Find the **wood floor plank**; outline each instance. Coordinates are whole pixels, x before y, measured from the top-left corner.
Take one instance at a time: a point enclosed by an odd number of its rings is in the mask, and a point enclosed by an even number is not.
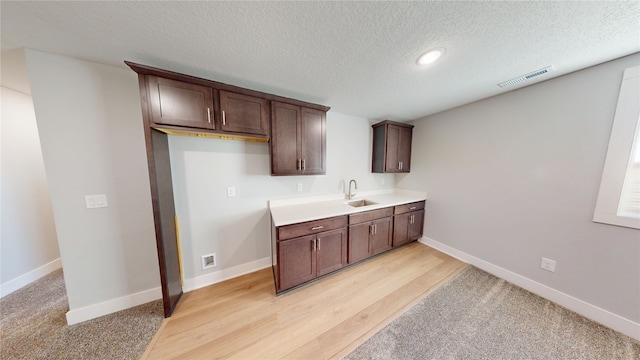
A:
[[[314,311],[302,314],[298,311],[287,311],[283,313],[290,321],[286,324],[281,324],[280,332],[267,336],[256,343],[234,354],[232,358],[245,359],[254,355],[260,358],[280,358],[288,354],[287,347],[299,347],[323,333],[345,321],[360,309],[369,307],[381,302],[388,294],[399,293],[401,289],[414,279],[424,273],[424,268],[432,268],[442,263],[440,259],[430,255],[418,266],[405,266],[394,271],[397,278],[390,276],[372,281],[363,282],[359,287],[354,287],[328,298],[324,298],[317,302]],[[282,336],[283,333],[292,335],[290,337]]]
[[[285,358],[309,358],[307,349],[319,346],[322,351],[318,358],[330,358],[364,335],[372,328],[378,328],[380,324],[387,324],[389,319],[395,319],[394,315],[414,304],[421,299],[421,295],[425,293],[425,289],[431,289],[440,284],[440,278],[433,275],[437,272],[452,274],[462,267],[458,264],[448,262],[439,265],[435,268],[404,285],[395,291],[389,293],[383,298],[350,317],[341,323],[333,327],[310,342],[288,354]]]
[[[171,318],[167,319],[142,358],[147,359],[172,359],[253,358],[270,359],[285,358],[326,359],[347,354],[373,334],[458,273],[467,265],[420,243],[412,243],[329,276],[280,296],[276,296],[271,269],[265,269],[185,294]]]

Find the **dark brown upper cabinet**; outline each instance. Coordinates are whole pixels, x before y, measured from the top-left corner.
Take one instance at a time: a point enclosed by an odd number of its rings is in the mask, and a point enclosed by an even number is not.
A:
[[[144,121],[147,126],[170,135],[176,135],[223,139],[231,139],[264,142],[269,141],[270,131],[271,101],[277,101],[313,111],[325,113],[331,108],[325,106],[288,98],[183,74],[125,61],[127,65],[139,75],[140,95]],[[309,173],[313,172],[314,166],[309,166],[315,159],[310,155],[306,164]]]
[[[308,108],[275,101],[271,103],[271,141],[270,145],[271,155],[271,175],[319,175],[326,174],[326,111]]]
[[[155,124],[182,126],[191,128],[210,129],[215,129],[214,122],[214,115],[213,90],[209,87],[164,78],[155,76],[147,76],[147,80],[149,92],[149,99],[152,113],[151,120]]]
[[[377,173],[406,173],[410,172],[411,158],[411,146],[413,125],[404,124],[387,120],[373,125],[373,143],[372,172]]]
[[[251,96],[225,91],[219,91],[221,116],[220,126],[223,131],[268,136],[269,128],[269,101],[263,98]]]

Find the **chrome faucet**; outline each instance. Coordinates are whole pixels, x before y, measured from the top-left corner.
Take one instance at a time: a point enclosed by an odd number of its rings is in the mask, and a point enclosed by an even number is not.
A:
[[[351,179],[349,182],[349,187],[347,197],[348,200],[351,200],[356,194],[357,193],[352,193],[351,184],[353,183],[355,186],[356,191],[357,189],[357,183],[355,179]]]

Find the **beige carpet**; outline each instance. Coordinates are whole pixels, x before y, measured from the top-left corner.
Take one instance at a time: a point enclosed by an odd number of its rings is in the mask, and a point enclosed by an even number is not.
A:
[[[0,299],[0,358],[4,360],[17,359],[139,359],[162,323],[163,319],[162,302],[160,300],[71,326],[67,326],[65,315],[68,310],[68,306],[62,271],[58,270],[27,286]]]
[[[640,360],[640,343],[630,338],[582,317],[562,307],[474,267],[470,266],[458,276],[430,295],[375,335],[346,357],[347,360],[366,359],[523,359],[600,359],[604,360],[625,359]]]

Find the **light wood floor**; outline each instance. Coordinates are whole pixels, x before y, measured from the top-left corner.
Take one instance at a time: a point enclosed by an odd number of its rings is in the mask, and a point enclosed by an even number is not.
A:
[[[326,359],[343,357],[423,298],[466,268],[466,264],[420,243],[416,242],[347,269],[303,287],[276,297],[271,267],[263,270],[184,294],[172,317],[166,319],[141,359],[207,359],[222,358],[245,359]]]

